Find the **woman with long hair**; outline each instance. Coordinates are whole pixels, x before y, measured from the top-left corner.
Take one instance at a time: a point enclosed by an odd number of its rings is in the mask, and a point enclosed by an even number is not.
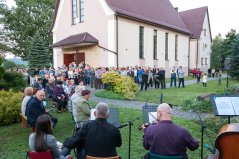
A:
[[[48,148],[51,152],[54,158],[55,159],[66,159],[69,157],[64,157],[67,155],[62,153],[61,149],[62,144],[59,144],[56,139],[53,135],[52,128],[52,124],[50,116],[46,114],[45,114],[43,115],[42,115],[37,118],[36,127],[35,133],[32,133],[29,138],[29,142],[30,150],[33,151],[40,152],[44,152],[48,150]]]

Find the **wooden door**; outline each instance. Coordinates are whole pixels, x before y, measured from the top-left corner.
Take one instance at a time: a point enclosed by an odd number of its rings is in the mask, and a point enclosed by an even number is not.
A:
[[[74,62],[74,54],[64,54],[64,64],[67,66],[69,66],[70,63]]]
[[[85,62],[85,53],[83,52],[77,52],[75,55],[75,61],[77,65],[81,63],[81,62]]]

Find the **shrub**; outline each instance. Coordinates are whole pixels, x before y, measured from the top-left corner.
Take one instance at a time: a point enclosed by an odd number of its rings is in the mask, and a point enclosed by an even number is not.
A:
[[[19,114],[21,107],[21,103],[22,95],[24,94],[20,93],[15,93],[11,91],[0,91],[0,125],[9,125],[13,123],[18,122],[20,118],[19,119]]]
[[[119,73],[113,72],[108,72],[104,74],[102,78],[103,82],[104,83],[108,85],[107,90],[110,90],[120,94],[124,96],[124,98],[132,100],[135,99],[135,95],[137,90],[137,86],[132,79],[133,78],[123,76],[118,74]]]
[[[193,111],[198,112],[196,111],[202,112],[209,113],[207,112],[212,112],[212,108],[210,100],[209,101],[205,100],[201,100],[197,98],[191,98],[184,100],[182,103],[182,109],[186,111]]]
[[[4,76],[3,77],[3,78],[5,82],[8,86],[10,88],[14,90],[15,91],[21,91],[26,87],[27,83],[24,79],[23,75],[21,73],[15,72],[5,72]]]

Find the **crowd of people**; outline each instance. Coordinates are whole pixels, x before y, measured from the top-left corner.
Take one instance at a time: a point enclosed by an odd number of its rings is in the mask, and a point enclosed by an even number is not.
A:
[[[129,67],[117,69],[100,67],[95,69],[83,63],[76,67],[74,62],[69,65],[69,69],[66,67],[55,69],[52,68],[39,70],[37,67],[29,81],[30,87],[25,88],[21,108],[22,114],[26,116],[28,123],[32,128],[33,133],[29,136],[29,146],[32,151],[42,152],[50,149],[55,159],[63,159],[67,158],[71,150],[77,148],[78,159],[83,159],[87,156],[102,157],[110,157],[117,156],[116,148],[122,145],[121,135],[119,129],[106,121],[109,115],[109,106],[105,103],[97,103],[94,114],[96,119],[92,121],[90,117],[92,107],[89,102],[90,95],[90,91],[86,89],[85,85],[89,85],[98,89],[103,88],[102,79],[103,72],[112,71],[116,71],[125,76],[130,76],[137,83],[141,84],[141,90],[145,89],[149,86],[153,87],[153,82],[156,88],[166,89],[165,78],[165,71],[161,68],[156,69],[136,67]],[[172,123],[172,111],[168,104],[164,103],[159,105],[157,111],[157,120],[155,125],[147,128],[143,125],[144,133],[143,146],[150,152],[144,156],[145,159],[149,158],[151,154],[156,154],[172,156],[182,156],[187,159],[186,149],[194,150],[198,148],[199,144],[190,134],[187,130]],[[73,136],[66,139],[63,144],[59,143],[53,135],[52,130],[56,125],[58,120],[50,115],[45,108],[48,100],[52,100],[57,112],[62,113],[66,111],[70,112],[75,122],[79,124],[77,131]],[[184,76],[185,72],[181,65],[177,70],[174,66],[171,70],[171,86],[177,87],[176,82],[177,76],[179,81],[178,87],[184,87]],[[203,82],[206,83],[205,79],[203,75]]]

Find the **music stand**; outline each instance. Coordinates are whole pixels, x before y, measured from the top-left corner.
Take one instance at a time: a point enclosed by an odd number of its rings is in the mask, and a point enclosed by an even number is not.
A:
[[[239,115],[239,96],[220,96],[212,95],[211,94],[210,99],[212,103],[212,109],[214,113],[215,116],[221,116],[228,117],[228,124],[230,124],[230,117],[237,116]]]
[[[116,126],[117,128],[119,125],[119,109],[117,108],[109,108],[109,117],[107,118],[107,122],[108,122]]]
[[[142,107],[142,113],[143,119],[143,123],[149,123],[149,112],[157,112],[157,109],[158,105],[153,105],[147,106],[149,105],[145,105],[143,106]]]

